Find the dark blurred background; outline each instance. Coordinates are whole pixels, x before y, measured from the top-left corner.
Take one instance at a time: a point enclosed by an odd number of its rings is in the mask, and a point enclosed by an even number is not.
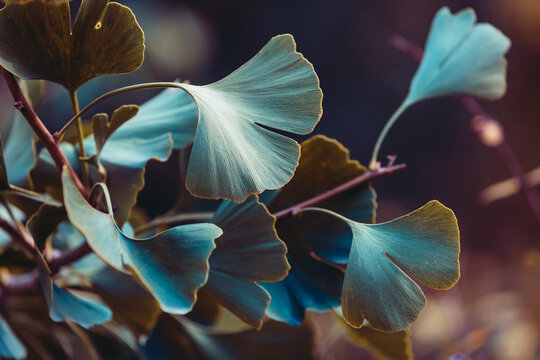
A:
[[[299,50],[315,66],[324,94],[323,117],[315,132],[337,139],[350,149],[352,158],[367,164],[377,135],[388,118],[404,98],[417,65],[415,61],[390,46],[387,40],[390,34],[397,33],[420,45],[424,43],[433,15],[442,6],[449,6],[453,12],[469,6],[475,8],[480,21],[492,23],[510,37],[513,44],[508,56],[508,93],[502,100],[494,103],[482,102],[486,109],[503,124],[507,139],[525,169],[530,170],[540,165],[540,0],[444,1],[439,0],[379,1],[344,0],[340,1],[306,0],[242,1],[195,0],[179,1],[121,1],[133,9],[146,35],[146,60],[141,69],[128,75],[100,77],[83,86],[79,93],[82,106],[105,91],[125,85],[146,81],[188,79],[195,84],[206,84],[220,79],[251,58],[272,36],[288,32],[295,37]],[[433,358],[453,340],[456,353],[467,346],[469,331],[477,331],[478,323],[470,324],[470,313],[478,301],[509,292],[524,300],[526,290],[538,297],[540,225],[519,195],[485,206],[476,199],[483,188],[510,176],[494,150],[480,144],[470,129],[468,114],[455,99],[436,99],[416,105],[406,112],[391,131],[380,154],[394,154],[409,167],[405,171],[376,181],[375,186],[379,199],[379,220],[384,221],[416,209],[431,199],[437,199],[454,210],[459,221],[462,247],[462,279],[455,289],[445,293],[428,293],[429,305],[413,332],[418,358]],[[146,187],[139,199],[152,215],[163,213],[174,204],[178,189],[175,157],[167,164],[150,164]],[[56,131],[71,115],[69,102],[62,88],[50,85],[48,96],[41,110],[49,127]],[[537,354],[540,327],[535,306],[518,301],[521,317],[531,322],[525,332]],[[142,91],[101,104],[97,111],[111,111],[122,102],[139,103],[155,95],[153,91]],[[3,88],[2,117],[11,112],[9,97]],[[496,313],[506,306],[504,302],[492,306]],[[434,332],[448,334],[432,340]],[[523,340],[521,327],[515,337]],[[512,354],[500,359],[513,359]]]

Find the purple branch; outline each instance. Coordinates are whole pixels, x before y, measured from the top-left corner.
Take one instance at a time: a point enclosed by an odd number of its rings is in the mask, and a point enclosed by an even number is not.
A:
[[[347,182],[310,199],[273,214],[278,219],[290,215],[306,207],[310,207],[339,194],[375,179],[406,168],[406,164],[393,165],[394,157],[389,165],[385,167],[378,167],[369,170],[359,176],[354,178]]]
[[[532,188],[519,162],[505,138],[501,124],[490,116],[482,107],[476,99],[470,96],[463,96],[458,99],[471,116],[471,125],[480,142],[487,146],[496,148],[500,157],[514,178],[518,180],[521,192],[528,205],[538,221],[540,222],[540,199],[537,194]],[[423,49],[401,36],[397,35],[391,35],[388,42],[394,47],[407,54],[417,61],[421,61],[423,54]]]

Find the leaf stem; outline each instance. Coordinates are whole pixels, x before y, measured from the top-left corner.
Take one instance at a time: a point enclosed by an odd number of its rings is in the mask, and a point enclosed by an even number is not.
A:
[[[0,218],[0,228],[3,230],[22,246],[25,249],[32,253],[34,252],[34,242],[32,238],[28,235],[17,228],[4,219]]]
[[[391,174],[406,168],[405,164],[394,165],[391,163],[385,167],[376,167],[371,169],[359,176],[352,179],[347,182],[310,199],[280,211],[273,214],[277,219],[290,215],[304,208],[312,206],[330,198],[346,191],[380,177]]]
[[[396,110],[387,122],[378,137],[373,151],[369,166],[370,169],[373,169],[377,167],[377,159],[380,148],[388,132],[393,125],[400,116],[406,109],[410,104],[407,98]]]
[[[76,186],[83,196],[88,199],[88,192],[81,182],[71,165],[61,150],[56,140],[51,134],[37,115],[22,92],[22,91],[13,74],[8,71],[4,67],[0,66],[1,71],[5,81],[14,99],[14,105],[21,113],[25,117],[29,124],[45,147],[50,154],[58,169],[61,173],[64,166],[66,166]]]
[[[473,128],[480,142],[488,146],[495,147],[501,159],[512,175],[519,182],[519,188],[521,193],[537,220],[540,222],[540,199],[537,193],[532,189],[531,185],[511,147],[505,138],[501,123],[489,116],[475,98],[469,96],[459,97],[459,100],[472,117],[471,122]],[[423,54],[423,49],[410,41],[398,35],[392,35],[389,39],[390,44],[394,47],[410,56],[417,61],[421,61]],[[488,126],[494,127],[494,125],[500,129],[497,133],[498,138],[494,144],[487,144],[485,138]]]
[[[111,97],[127,92],[144,89],[167,88],[174,88],[185,89],[185,84],[177,82],[152,82],[148,83],[145,83],[128,86],[116,89],[104,94],[99,97],[95,99],[74,115],[57,133],[57,137],[62,137],[65,133],[74,122],[89,110],[96,105],[101,102]]]
[[[214,214],[213,212],[197,212],[193,213],[184,213],[168,216],[157,217],[157,218],[145,224],[140,226],[135,229],[135,233],[138,234],[154,229],[162,225],[191,221],[198,220],[207,220],[212,218]]]
[[[79,147],[80,154],[80,158],[86,158],[86,154],[84,144],[84,132],[82,119],[80,116],[76,118],[77,130],[77,136]],[[69,91],[69,94],[74,115],[80,113],[79,104],[77,95],[76,91]],[[79,160],[81,165],[83,182],[86,188],[89,188],[89,180],[88,165],[86,161]]]

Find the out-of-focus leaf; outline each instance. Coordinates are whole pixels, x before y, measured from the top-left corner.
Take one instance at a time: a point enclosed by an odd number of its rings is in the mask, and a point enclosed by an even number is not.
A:
[[[69,1],[53,1],[39,0],[17,1],[6,1],[6,5],[0,12],[0,63],[11,72],[25,79],[42,79],[56,82],[73,91],[89,80],[99,75],[126,73],[139,69],[144,57],[144,35],[130,9],[120,4],[106,0],[83,0],[71,30]]]
[[[5,230],[0,230],[0,254],[5,246],[11,242],[11,236],[4,231]],[[24,213],[16,207],[8,203],[9,209],[17,221],[24,221],[25,217]],[[14,225],[10,215],[8,211],[4,206],[0,206],[0,218]]]
[[[367,326],[360,328],[353,328],[340,319],[345,329],[345,333],[351,342],[367,349],[373,355],[376,360],[413,360],[412,346],[410,338],[410,332],[406,330],[391,333],[381,332],[375,330]]]
[[[10,187],[7,174],[5,162],[4,160],[3,145],[1,138],[0,139],[0,191],[8,190],[11,188]]]
[[[45,260],[40,253],[37,255],[38,266],[40,270],[39,276],[40,284],[49,308],[49,314],[52,320],[58,322],[64,321],[68,319],[73,321],[85,328],[89,328],[94,325],[106,323],[111,320],[112,314],[111,310],[101,303],[78,296],[73,293],[59,287],[54,282],[50,275],[50,271]]]
[[[268,360],[282,360],[313,359],[314,344],[313,339],[313,332],[310,325],[306,323],[299,327],[293,327],[280,323],[271,321],[266,323],[261,330],[251,330],[235,334],[223,335],[212,335],[186,320],[180,322],[169,316],[163,315],[160,319],[157,326],[151,336],[142,348],[144,353],[150,358],[156,360],[163,360],[183,358],[188,359],[198,359],[249,360],[253,359]]]
[[[262,126],[299,134],[306,134],[312,131],[322,115],[321,103],[322,97],[318,79],[311,64],[299,53],[291,35],[281,35],[275,37],[252,59],[227,77],[215,83],[204,86],[180,84],[193,98],[199,114],[198,123],[186,179],[186,188],[195,196],[214,199],[221,198],[241,202],[251,194],[281,187],[289,181],[298,163],[299,147],[294,140],[266,129]]]
[[[268,317],[294,325],[302,324],[306,308],[321,311],[332,309],[339,305],[344,274],[342,270],[327,262],[342,263],[347,262],[351,242],[350,231],[346,225],[325,214],[302,213],[297,215],[278,219],[276,228],[280,238],[284,240],[288,248],[288,258],[292,268],[288,275],[282,282],[261,284],[271,293],[272,301],[267,311]],[[269,208],[272,214],[318,195],[365,173],[366,169],[356,161],[350,160],[348,150],[337,141],[318,135],[302,143],[302,152],[299,165],[292,180],[270,201]],[[345,214],[356,221],[372,222],[375,215],[375,193],[369,184],[365,184],[320,203],[321,207]]]
[[[113,311],[113,320],[127,327],[137,339],[145,338],[155,326],[161,312],[159,305],[153,297],[148,292],[129,276],[113,270],[108,268],[92,276],[92,287]]]
[[[348,224],[352,232],[352,243],[342,291],[342,306],[344,319],[352,326],[360,328],[366,319],[373,329],[393,332],[408,329],[425,305],[425,297],[419,286],[407,273],[426,286],[436,289],[449,289],[459,280],[459,231],[456,218],[452,211],[436,201],[432,201],[413,212],[389,222],[377,224],[364,224],[353,221],[328,210],[307,207],[305,211],[319,211],[334,215]]]
[[[13,359],[22,359],[26,358],[27,354],[26,350],[22,343],[19,340],[2,316],[0,316],[0,357],[4,358]]]
[[[62,176],[64,191],[64,200],[68,216],[71,221],[85,237],[91,247],[100,258],[119,271],[132,271],[152,293],[164,311],[177,314],[184,314],[191,309],[196,298],[196,292],[207,280],[209,267],[208,258],[215,247],[214,240],[222,234],[221,229],[212,224],[194,224],[175,227],[148,239],[135,239],[127,237],[118,229],[111,212],[110,199],[106,186],[102,186],[109,209],[109,214],[103,213],[95,209],[84,199],[75,186],[68,172],[64,170]]]
[[[492,100],[501,98],[506,91],[506,61],[504,57],[511,44],[510,40],[496,28],[489,24],[485,23],[476,24],[476,15],[472,9],[467,9],[453,15],[447,7],[443,7],[437,13],[434,18],[425,48],[425,53],[417,72],[412,81],[406,103],[411,104],[418,101],[433,97],[457,94],[466,94]]]
[[[270,302],[270,295],[256,282],[261,281],[269,282],[282,280],[287,274],[290,267],[286,259],[286,246],[278,237],[274,227],[275,219],[261,203],[259,203],[256,196],[252,196],[243,203],[237,204],[230,201],[224,201],[218,209],[211,221],[223,229],[223,235],[216,242],[216,248],[210,257],[210,271],[208,281],[204,289],[210,293],[222,304],[247,323],[257,328],[262,326],[265,310]]]

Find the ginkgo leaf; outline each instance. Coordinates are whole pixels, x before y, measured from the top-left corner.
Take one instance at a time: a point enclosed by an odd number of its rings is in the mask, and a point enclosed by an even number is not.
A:
[[[62,288],[56,285],[50,275],[50,271],[41,253],[38,253],[37,260],[38,263],[40,284],[44,294],[46,302],[49,307],[49,314],[52,320],[57,322],[61,322],[67,319],[74,321],[85,328],[89,328],[95,325],[104,323],[111,320],[112,314],[111,310],[107,307],[99,302],[84,298]]]
[[[476,24],[476,15],[472,9],[467,9],[452,15],[447,7],[443,7],[437,13],[434,18],[425,48],[424,57],[412,81],[406,103],[410,104],[427,98],[457,94],[466,94],[492,100],[501,98],[506,91],[506,71],[507,63],[504,57],[509,48],[511,43],[509,39],[491,24],[483,23]]]
[[[3,317],[0,315],[0,358],[17,359],[23,359],[27,357],[27,353],[25,347],[19,340]]]
[[[298,134],[306,134],[312,131],[322,115],[321,101],[322,97],[318,79],[311,64],[297,51],[292,35],[281,35],[275,37],[252,59],[227,77],[213,84],[202,86],[178,84],[192,96],[199,114],[197,128],[187,172],[186,187],[194,196],[216,199],[221,198],[241,202],[251,194],[259,193],[265,190],[280,188],[290,180],[298,162],[299,146],[294,140],[264,128],[272,128]]]
[[[192,307],[196,298],[196,292],[207,280],[209,267],[208,258],[215,247],[214,240],[222,234],[221,229],[213,224],[194,224],[174,227],[148,239],[136,239],[130,238],[120,231],[113,218],[109,195],[105,185],[101,184],[109,210],[108,214],[96,210],[84,199],[75,186],[68,171],[64,169],[62,176],[65,206],[70,221],[84,235],[90,246],[102,260],[120,271],[131,271],[152,293],[164,311],[177,314],[186,314]]]
[[[216,248],[210,257],[210,271],[208,281],[204,289],[210,293],[222,304],[236,315],[246,322],[257,328],[261,328],[266,309],[270,301],[270,295],[256,282],[261,281],[269,282],[282,280],[287,274],[290,267],[285,257],[287,250],[286,246],[278,237],[274,227],[275,219],[262,204],[258,202],[256,196],[252,196],[243,203],[238,204],[225,200],[218,209],[211,221],[223,229],[223,236],[216,240]]]
[[[419,286],[408,274],[426,286],[436,289],[449,289],[459,280],[459,231],[456,218],[452,211],[436,201],[431,201],[416,211],[389,222],[377,224],[364,224],[353,221],[331,211],[318,208],[307,208],[302,211],[320,211],[332,215],[348,224],[352,232],[352,244],[343,285],[342,306],[344,319],[353,327],[361,327],[366,319],[373,329],[392,332],[408,329],[425,305],[425,297]]]
[[[234,334],[218,335],[209,332],[184,318],[175,319],[167,315],[162,315],[157,325],[149,339],[142,347],[143,353],[153,359],[159,360],[178,359],[194,359],[209,360],[213,359],[234,360],[249,360],[253,359],[278,360],[314,359],[314,332],[309,323],[305,323],[299,327],[292,327],[282,323],[272,321],[265,323],[261,330],[252,329]]]
[[[9,134],[5,143],[4,154],[7,169],[6,170],[11,184],[19,186],[23,186],[27,180],[28,173],[32,168],[37,160],[34,154],[34,134],[32,130],[21,113],[17,111],[14,115],[13,121],[10,130]]]
[[[351,243],[350,231],[346,225],[328,215],[311,212],[278,219],[276,229],[280,237],[287,245],[291,271],[283,281],[274,283],[262,283],[263,287],[271,293],[272,301],[267,311],[268,317],[294,325],[301,325],[306,309],[321,311],[332,309],[339,305],[344,275],[343,271],[330,263],[344,263],[348,261]],[[368,170],[356,161],[350,160],[348,150],[338,142],[321,135],[317,135],[302,143],[300,162],[293,179],[270,200],[269,209],[274,213],[321,194],[364,173]],[[371,223],[374,219],[376,205],[374,191],[368,183],[352,189],[319,204],[320,206],[343,214],[357,221]]]
[[[111,116],[110,121],[107,114],[98,114],[94,115],[91,122],[94,140],[96,145],[96,154],[100,153],[105,143],[114,132],[127,121],[134,117],[138,113],[139,107],[135,105],[124,105],[114,111]]]
[[[89,80],[99,75],[127,73],[136,70],[141,66],[144,56],[144,35],[130,9],[123,5],[105,0],[83,0],[72,28],[69,2],[65,0],[58,1],[36,0],[20,1],[6,1],[6,5],[0,12],[0,63],[11,72],[22,78],[48,80],[61,84],[69,90],[73,91]]]

